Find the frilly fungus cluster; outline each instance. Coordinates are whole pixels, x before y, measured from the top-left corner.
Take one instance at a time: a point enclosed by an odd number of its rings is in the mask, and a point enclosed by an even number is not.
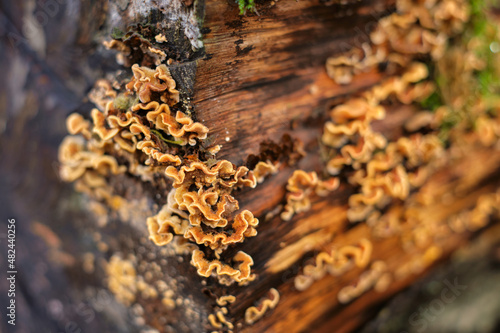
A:
[[[364,93],[361,97],[349,100],[345,103],[334,108],[331,112],[331,121],[326,123],[322,140],[325,146],[335,148],[338,152],[327,162],[327,169],[330,174],[338,175],[347,165],[355,170],[349,177],[349,183],[360,187],[360,192],[350,196],[348,218],[352,221],[358,221],[366,219],[375,208],[383,208],[394,199],[403,200],[407,198],[411,190],[420,186],[425,180],[430,168],[429,163],[438,159],[443,151],[443,144],[435,134],[424,135],[417,133],[388,143],[385,137],[371,128],[371,121],[385,118],[386,111],[381,103],[391,97],[395,97],[402,103],[407,104],[424,99],[432,93],[434,88],[430,82],[414,83],[425,79],[428,75],[426,65],[419,63],[412,63],[407,71],[403,72],[402,76],[388,79],[381,84]]]
[[[470,23],[471,7],[463,0],[397,0],[395,12],[381,19],[370,35],[370,43],[327,60],[326,71],[337,84],[348,84],[360,73],[383,67],[385,76],[380,83],[348,98],[330,110],[320,138],[324,161],[323,173],[295,169],[295,163],[304,153],[301,147],[289,154],[293,172],[288,180],[281,210],[276,212],[286,224],[296,215],[312,208],[312,197],[326,197],[343,185],[354,191],[347,201],[347,221],[364,224],[370,230],[372,238],[362,237],[345,245],[327,244],[294,278],[295,290],[303,291],[327,274],[340,276],[352,269],[364,270],[353,284],[342,287],[336,296],[340,303],[347,303],[372,289],[384,291],[393,279],[403,279],[409,274],[421,271],[442,254],[438,239],[454,233],[476,230],[488,223],[490,215],[499,214],[500,192],[481,196],[475,207],[446,219],[432,213],[431,203],[439,193],[436,185],[428,181],[439,168],[475,147],[497,147],[500,136],[500,113],[497,105],[485,97],[484,83],[477,80],[478,72],[489,69],[498,58],[484,60],[475,52],[487,43],[483,36],[469,36],[463,29]],[[131,68],[132,78],[124,83],[99,80],[89,97],[96,105],[88,120],[76,113],[67,118],[68,137],[63,140],[59,152],[61,179],[76,183],[76,188],[112,210],[119,210],[126,200],[115,192],[109,181],[112,177],[126,174],[152,184],[159,178],[169,179],[161,208],[145,220],[150,240],[160,247],[173,243],[177,253],[191,253],[191,265],[201,277],[216,277],[221,285],[246,285],[257,278],[252,272],[253,258],[243,251],[234,251],[234,246],[257,234],[259,220],[248,210],[241,210],[233,192],[245,188],[254,188],[269,176],[278,173],[283,161],[272,156],[276,147],[271,146],[244,166],[236,166],[229,161],[215,159],[220,146],[204,147],[209,128],[194,120],[192,114],[179,106],[181,97],[162,55],[151,45],[141,40],[140,48],[131,48],[131,41],[141,37],[133,35],[106,45],[121,52],[120,61]],[[107,266],[110,288],[125,304],[130,304],[138,292],[154,294],[140,279],[129,261],[113,256]],[[375,259],[376,239],[397,235],[404,248],[415,255],[393,272],[389,271],[385,262]],[[235,325],[228,320],[228,304],[235,301],[235,296],[227,295],[217,299],[215,313],[208,315],[208,322],[216,329],[233,330]],[[276,306],[280,298],[278,290],[271,288],[269,295],[245,311],[245,322],[251,325]],[[407,108],[411,114],[394,137],[384,135],[380,123],[396,108]],[[156,68],[131,62],[140,49]],[[175,307],[171,289],[164,287],[162,291],[163,303],[169,308]],[[156,41],[161,44],[166,38],[157,35]],[[293,140],[287,137],[289,149]]]
[[[387,269],[386,264],[382,261],[376,261],[371,264],[369,269],[361,273],[354,285],[349,285],[341,289],[338,294],[337,297],[340,303],[347,303],[358,297],[369,290],[373,288],[377,291],[382,292],[386,290],[388,286],[391,281],[389,274],[386,274]]]
[[[225,325],[231,331],[235,326],[224,317],[228,314],[227,306],[236,300],[235,296],[229,295],[227,296],[223,296],[219,297],[216,301],[217,307],[214,314],[210,314],[208,317],[208,321],[210,322],[211,326],[217,329],[222,329]]]
[[[353,49],[342,55],[328,59],[327,64],[327,71],[330,77],[340,84],[348,84],[356,74],[371,70],[382,63],[388,63],[389,71],[402,67],[406,67],[416,55],[429,54],[434,61],[443,56],[449,38],[461,32],[465,23],[469,18],[469,7],[465,0],[425,0],[421,1],[409,0],[397,0],[396,5],[396,12],[379,20],[377,26],[370,34],[371,44],[366,43],[359,49]]]
[[[238,201],[232,195],[232,190],[247,187],[253,188],[268,175],[277,172],[278,165],[271,162],[259,162],[255,168],[256,175],[245,166],[238,167],[226,160],[217,161],[214,156],[220,147],[203,148],[207,155],[193,155],[188,147],[197,145],[207,137],[208,129],[178,108],[180,95],[166,65],[160,65],[153,69],[135,64],[131,67],[133,76],[128,82],[119,86],[105,80],[99,80],[89,96],[98,108],[91,110],[90,121],[79,114],[71,114],[67,120],[68,133],[72,134],[64,139],[59,149],[60,173],[63,180],[76,182],[76,190],[84,192],[94,199],[92,207],[102,215],[107,214],[106,206],[117,211],[126,205],[126,200],[116,193],[110,182],[110,176],[129,174],[144,182],[152,183],[162,174],[172,182],[171,190],[166,194],[166,202],[157,213],[146,220],[150,240],[159,246],[172,245],[176,254],[192,253],[191,263],[202,277],[216,276],[223,285],[246,284],[256,278],[252,272],[253,258],[241,250],[228,259],[222,259],[221,254],[229,247],[257,234],[258,219],[248,210],[239,211]],[[123,259],[118,255],[113,255],[105,267],[108,278],[108,287],[123,304],[132,305],[139,294],[144,298],[160,298],[166,309],[175,309],[180,301],[174,299],[174,290],[166,284],[154,286],[146,282],[144,277],[136,271],[137,261]],[[207,321],[215,328],[226,327],[231,330],[234,326],[225,317],[228,311],[226,306],[220,306],[219,310],[209,316]],[[225,303],[235,301],[229,296],[220,301]]]
[[[119,51],[118,62],[131,68],[132,77],[126,82],[98,80],[88,97],[97,107],[90,112],[90,120],[79,114],[71,114],[67,119],[68,136],[64,139],[59,149],[60,173],[62,179],[76,184],[76,189],[89,195],[92,210],[105,220],[109,210],[126,210],[127,202],[115,189],[111,180],[114,175],[131,176],[142,182],[153,184],[164,178],[169,180],[163,206],[145,221],[151,242],[176,254],[191,254],[191,264],[200,276],[217,278],[221,285],[244,285],[254,280],[252,257],[243,251],[238,251],[229,256],[222,253],[231,246],[243,242],[246,238],[256,236],[259,220],[248,210],[239,210],[239,204],[233,195],[234,189],[253,188],[268,176],[277,173],[281,162],[275,159],[275,150],[281,148],[271,143],[261,157],[254,156],[253,172],[244,166],[237,167],[229,161],[214,158],[221,146],[206,147],[208,128],[192,118],[190,113],[180,106],[181,97],[167,65],[160,63],[165,59],[156,57],[155,48],[140,36],[133,34],[127,38],[104,43],[107,47]],[[123,304],[132,305],[138,295],[147,298],[160,298],[167,309],[174,309],[184,301],[173,299],[175,293],[170,284],[150,285],[136,269],[145,266],[133,257],[124,260],[120,254],[114,254],[105,266],[109,288]],[[221,296],[214,313],[207,318],[212,327],[232,330],[235,326],[224,316],[228,314],[227,304],[234,302],[234,296]],[[263,300],[259,306],[247,309],[248,322],[254,322],[277,304],[279,297],[277,290],[271,289],[271,300]],[[312,184],[319,191],[330,190],[335,183],[318,181],[317,176]],[[293,140],[285,136],[284,144],[290,151],[289,161],[294,155]],[[143,63],[156,64],[155,68],[131,62],[135,58],[141,58]],[[165,39],[158,37],[157,43],[163,43]],[[153,265],[155,271],[161,275],[157,265]]]
[[[314,171],[308,173],[302,170],[296,170],[290,178],[288,179],[286,200],[287,202],[281,214],[281,218],[286,221],[289,221],[292,217],[294,213],[298,213],[309,210],[311,207],[310,196],[313,192],[320,196],[326,196],[330,192],[338,188],[340,182],[338,178],[333,177],[325,181],[319,180],[318,175]]]
[[[257,178],[245,166],[237,167],[227,160],[215,161],[208,159],[204,161],[182,153],[186,146],[194,146],[207,137],[208,128],[181,111],[172,109],[179,101],[179,93],[166,65],[160,65],[153,69],[135,64],[131,67],[133,76],[123,89],[115,89],[108,81],[100,80],[89,97],[99,106],[91,111],[91,121],[78,114],[68,116],[67,125],[70,136],[66,137],[60,147],[59,158],[61,165],[60,175],[64,181],[77,181],[77,187],[112,207],[121,204],[122,198],[114,194],[106,179],[112,175],[128,173],[146,181],[152,180],[155,174],[162,173],[173,181],[173,187],[167,198],[167,202],[156,215],[150,217],[146,221],[151,241],[160,246],[168,244],[176,237],[184,238],[183,245],[192,250],[192,263],[200,275],[207,277],[215,273],[223,284],[250,282],[254,277],[251,273],[252,257],[240,251],[231,259],[235,264],[223,262],[219,255],[230,245],[242,242],[245,238],[256,236],[258,221],[248,209],[237,213],[239,203],[231,194],[234,189],[245,187],[254,188],[257,184]],[[257,172],[261,179],[274,170],[272,164],[266,165],[259,164]],[[194,243],[212,251],[214,258],[206,258],[205,252],[197,249]],[[216,151],[218,147],[212,147],[210,151]]]
[[[373,249],[372,243],[367,239],[361,239],[358,244],[344,246],[338,249],[332,249],[331,252],[322,252],[315,257],[313,264],[304,265],[303,272],[294,279],[296,289],[301,291],[309,288],[314,281],[323,278],[326,273],[336,276],[338,276],[344,273],[348,270],[354,267],[365,268],[370,262]]]
[[[268,293],[272,296],[269,298],[264,298],[259,301],[257,306],[253,306],[246,309],[245,314],[245,322],[250,325],[254,323],[262,317],[266,312],[266,311],[274,309],[277,305],[279,301],[280,297],[279,292],[275,288],[271,288]]]
[[[355,170],[349,174],[348,182],[360,188],[359,192],[349,197],[349,206],[348,217],[349,221],[376,220],[379,215],[378,210],[382,209],[395,200],[406,200],[411,192],[422,185],[443,156],[444,146],[436,131],[426,134],[417,132],[421,128],[440,121],[428,114],[415,118],[408,124],[407,129],[415,132],[390,143],[380,132],[373,131],[372,122],[386,118],[388,102],[394,99],[405,106],[420,103],[428,98],[437,90],[435,84],[428,80],[429,73],[426,64],[415,60],[418,56],[429,55],[434,62],[442,58],[449,39],[461,31],[468,18],[468,7],[465,2],[452,0],[442,1],[400,1],[396,2],[396,12],[380,20],[371,35],[372,46],[363,45],[365,58],[343,55],[327,62],[328,73],[342,73],[337,80],[335,75],[330,75],[339,83],[349,83],[354,69],[368,69],[387,61],[399,75],[388,78],[380,84],[334,108],[330,114],[331,120],[325,124],[322,142],[327,147],[331,147],[331,157],[327,163],[327,171],[333,175],[338,175],[346,166]],[[355,66],[347,68],[344,59],[349,59]],[[339,61],[345,65],[338,66]]]
[[[441,193],[434,184],[427,181],[438,168],[453,161],[459,151],[464,153],[476,147],[490,147],[498,143],[500,136],[500,115],[497,105],[488,94],[498,88],[498,82],[488,81],[488,88],[481,82],[481,71],[494,70],[498,56],[488,59],[480,50],[490,47],[491,40],[498,40],[498,29],[490,27],[478,35],[470,35],[469,30],[476,30],[474,18],[469,22],[471,7],[463,1],[456,0],[436,1],[405,1],[396,1],[396,12],[380,20],[371,35],[371,43],[327,61],[327,72],[339,84],[348,84],[357,73],[372,70],[384,62],[390,76],[377,85],[333,108],[324,127],[322,143],[327,150],[326,171],[333,176],[343,175],[358,191],[349,197],[347,217],[350,222],[365,222],[370,228],[374,239],[399,235],[404,248],[411,252],[417,249],[423,251],[394,272],[388,272],[384,261],[375,261],[359,277],[357,283],[342,288],[337,296],[340,303],[347,303],[370,289],[384,291],[394,278],[402,279],[413,273],[418,273],[441,256],[440,240],[454,233],[473,231],[485,226],[492,216],[499,216],[498,203],[498,192],[481,196],[474,208],[445,219],[431,212],[431,205]],[[363,238],[358,246],[333,247],[328,251],[323,251],[316,255],[311,264],[306,264],[295,280],[295,289],[304,290],[327,273],[337,276],[356,266],[363,268],[372,262],[372,242]],[[390,141],[372,125],[385,118],[394,104],[411,109],[413,114],[404,124],[404,135]],[[434,64],[437,72],[429,73],[426,61]],[[482,17],[479,25],[484,26],[486,18]],[[462,32],[466,24],[469,24],[467,32]],[[438,79],[433,81],[429,79],[430,74]]]

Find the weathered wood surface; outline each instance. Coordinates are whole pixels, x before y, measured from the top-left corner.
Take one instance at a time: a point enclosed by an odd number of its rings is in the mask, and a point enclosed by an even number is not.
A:
[[[370,237],[371,230],[363,224],[352,227],[347,220],[343,200],[345,193],[339,193],[338,198],[332,198],[329,205],[318,203],[304,216],[299,216],[292,225],[283,225],[278,218],[260,226],[260,237],[278,238],[287,245],[283,249],[276,242],[263,244],[255,240],[248,240],[243,248],[256,257],[256,262],[271,262],[278,266],[284,262],[289,262],[290,258],[296,259],[290,266],[284,265],[283,270],[276,272],[269,266],[261,268],[261,277],[255,284],[267,284],[269,280],[280,285],[278,289],[282,295],[281,302],[272,315],[258,322],[248,330],[279,332],[290,331],[299,332],[313,329],[326,332],[334,328],[336,332],[348,332],[356,328],[370,317],[370,306],[382,301],[392,294],[407,286],[418,276],[412,274],[408,278],[394,282],[388,290],[383,293],[371,291],[346,306],[339,303],[336,296],[340,288],[353,282],[362,270],[353,270],[340,277],[328,276],[318,281],[305,291],[299,292],[294,289],[291,278],[306,261],[307,254],[318,252],[327,244],[333,241],[336,246],[349,245],[364,237]],[[440,196],[429,209],[428,214],[437,215],[444,219],[473,205],[480,194],[492,188],[498,188],[499,184],[497,167],[500,160],[500,154],[491,156],[489,151],[484,151],[465,158],[462,162],[455,165],[452,170],[444,169],[432,179],[443,191],[443,199],[450,189],[463,184],[462,189],[450,204],[443,204]],[[373,246],[377,248],[374,258],[387,262],[390,271],[395,271],[404,264],[412,261],[418,251],[404,253],[398,236],[375,241]],[[442,243],[446,258],[450,253],[466,243],[467,235],[455,235],[446,239]],[[479,170],[473,182],[457,181],[457,177],[462,177],[464,170]],[[279,256],[279,250],[284,251],[283,256]],[[304,242],[304,237],[310,238],[308,242]],[[237,307],[235,312],[244,310]],[[265,293],[267,285],[261,289]],[[298,248],[293,246],[302,242]],[[265,232],[269,228],[270,236]]]
[[[114,217],[105,228],[96,228],[92,215],[82,210],[84,199],[57,178],[57,147],[65,133],[64,118],[72,111],[88,113],[90,105],[82,102],[94,81],[117,68],[113,54],[100,46],[112,28],[108,12],[118,10],[125,24],[138,19],[122,1],[67,2],[42,29],[45,40],[43,50],[37,49],[36,39],[13,44],[6,32],[23,35],[22,13],[33,3],[2,1],[1,6],[2,47],[0,69],[6,74],[0,82],[1,138],[1,160],[1,218],[16,217],[18,226],[21,313],[25,314],[18,332],[51,331],[72,331],[71,322],[83,331],[137,332],[145,326],[107,293],[102,302],[95,302],[105,285],[105,275],[99,261],[116,252],[138,254],[140,260],[152,262],[161,256],[158,248],[148,241],[144,221],[148,212],[139,211],[127,224]],[[218,157],[243,165],[249,154],[258,154],[260,142],[268,139],[277,142],[287,133],[303,141],[309,155],[299,163],[300,169],[321,171],[322,165],[317,153],[317,141],[329,106],[342,100],[346,95],[372,86],[382,79],[380,72],[370,72],[358,77],[350,86],[340,87],[327,77],[324,67],[326,58],[366,39],[365,33],[378,16],[392,11],[393,1],[356,1],[344,6],[326,6],[318,1],[280,1],[273,6],[265,1],[258,7],[260,15],[239,16],[237,6],[231,1],[209,1],[205,2],[204,52],[181,57],[177,66],[197,67],[192,101],[197,119],[209,127],[213,142],[224,145]],[[384,293],[369,292],[348,305],[339,305],[336,295],[341,287],[354,281],[361,271],[354,268],[340,278],[327,276],[302,293],[294,289],[293,279],[307,259],[333,241],[338,246],[352,243],[370,232],[365,225],[351,225],[345,218],[347,198],[354,190],[346,186],[326,200],[316,200],[309,212],[295,216],[291,222],[284,222],[277,216],[267,221],[263,216],[283,202],[286,181],[294,170],[287,166],[256,189],[237,193],[241,208],[250,209],[261,221],[257,236],[238,247],[254,257],[257,280],[245,287],[222,287],[212,278],[205,287],[186,257],[180,262],[161,263],[164,278],[183,276],[179,294],[191,300],[190,307],[198,316],[185,312],[186,306],[170,312],[163,309],[160,301],[138,298],[137,303],[144,307],[146,323],[161,331],[194,331],[210,330],[206,320],[214,305],[214,295],[234,294],[238,301],[229,307],[229,318],[249,332],[352,331],[368,321],[379,304],[413,282],[427,270],[396,282]],[[472,151],[451,169],[444,169],[431,180],[446,192],[461,185],[455,201],[448,205],[436,201],[429,209],[429,214],[442,214],[442,218],[473,205],[478,196],[486,190],[498,187],[500,154],[487,151]],[[280,291],[281,299],[277,308],[251,327],[243,324],[244,311],[267,293],[272,286]],[[377,240],[376,259],[385,260],[391,270],[410,260],[417,253],[403,252],[396,237]],[[413,110],[397,106],[376,128],[389,138],[401,136],[397,129]],[[136,189],[127,195],[131,202],[145,197],[149,209],[162,202],[152,188],[144,188],[132,179],[123,180],[122,187]],[[454,250],[464,245],[472,234],[460,234],[443,240],[444,260]],[[96,272],[88,273],[81,271],[85,252],[96,254]],[[109,247],[103,251],[97,250],[95,232]],[[80,307],[82,303],[94,310],[92,320]],[[154,14],[161,18],[165,10]]]
[[[311,127],[293,131],[295,137],[302,139],[306,144],[317,139],[318,131],[323,122],[326,107],[333,97],[340,97],[352,92],[369,87],[380,80],[380,73],[368,73],[345,88],[336,84],[326,75],[325,64],[327,58],[367,41],[368,35],[378,19],[390,13],[394,1],[364,1],[345,6],[336,5],[326,6],[319,1],[310,0],[296,2],[288,1],[278,2],[274,5],[264,3],[259,9],[260,15],[238,16],[237,6],[229,1],[206,1],[204,44],[208,57],[199,61],[197,69],[194,102],[200,120],[209,127],[215,143],[224,145],[219,156],[240,164],[245,162],[248,155],[258,153],[259,143],[264,139],[279,141],[284,133],[289,133],[294,122],[303,123],[309,118],[315,120],[309,122]]]

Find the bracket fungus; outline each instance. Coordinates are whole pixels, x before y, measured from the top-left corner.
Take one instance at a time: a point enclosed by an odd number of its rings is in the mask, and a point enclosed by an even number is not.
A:
[[[429,54],[435,61],[443,56],[448,38],[461,32],[469,17],[468,4],[462,0],[447,0],[443,1],[427,0],[423,1],[399,0],[396,3],[396,11],[386,17],[381,18],[374,29],[370,34],[370,44],[364,43],[360,49],[353,49],[342,55],[329,58],[326,63],[327,73],[338,84],[349,84],[355,75],[373,69],[381,63],[388,62],[390,67],[389,71],[396,71],[398,67],[406,67],[416,55]]]
[[[381,293],[385,289],[390,281],[388,275],[383,274],[388,270],[386,264],[382,261],[375,261],[368,270],[364,272],[360,275],[358,280],[355,285],[350,285],[343,288],[339,291],[338,295],[338,299],[340,303],[347,303],[358,297],[369,290],[370,288],[374,288]]]
[[[314,264],[309,264],[304,266],[302,274],[297,275],[294,280],[295,288],[300,291],[305,290],[311,286],[313,282],[322,278],[328,273],[334,276],[339,276],[343,274],[353,267],[364,268],[370,263],[373,247],[372,243],[367,239],[361,239],[357,245],[348,245],[335,249],[330,252],[320,252],[314,259]]]
[[[119,200],[105,178],[112,174],[129,173],[149,182],[153,175],[159,173],[172,180],[172,188],[167,197],[167,202],[156,215],[147,218],[146,224],[152,241],[159,246],[164,246],[179,238],[186,240],[182,248],[193,253],[192,262],[200,275],[208,277],[213,272],[223,276],[220,283],[229,284],[233,281],[240,283],[250,281],[255,277],[251,274],[252,258],[242,251],[233,256],[233,261],[240,262],[236,269],[218,259],[207,260],[204,253],[198,249],[197,244],[211,250],[218,257],[230,245],[242,242],[247,237],[254,237],[257,233],[258,221],[248,209],[235,214],[239,203],[231,194],[234,189],[245,187],[254,188],[258,182],[252,171],[244,166],[238,167],[226,160],[217,161],[214,165],[206,158],[193,160],[183,155],[183,146],[194,146],[207,137],[208,129],[181,111],[171,111],[179,102],[180,95],[166,65],[160,65],[153,69],[135,64],[131,67],[133,75],[130,81],[121,90],[115,90],[111,84],[104,80],[99,80],[90,95],[98,107],[91,112],[91,122],[78,113],[68,116],[67,125],[70,136],[66,137],[60,147],[61,177],[67,181],[78,181],[77,188],[97,199]],[[259,171],[262,178],[266,171]]]
[[[295,170],[291,177],[288,179],[286,200],[288,200],[281,215],[281,218],[286,221],[290,220],[294,214],[310,210],[311,204],[309,197],[314,191],[317,195],[324,196],[328,195],[328,193],[337,189],[340,183],[338,178],[333,177],[324,181],[319,180],[315,171],[308,173],[302,170]]]
[[[420,272],[441,257],[443,250],[439,244],[449,235],[483,227],[498,213],[497,205],[498,193],[480,196],[476,207],[445,219],[433,215],[432,204],[441,193],[437,189],[438,185],[429,181],[436,172],[456,157],[456,150],[469,151],[481,147],[490,147],[500,138],[498,130],[499,116],[497,107],[491,104],[487,107],[477,85],[477,74],[472,74],[484,67],[471,50],[472,41],[480,43],[477,37],[463,41],[454,37],[461,34],[469,19],[470,10],[466,1],[396,1],[396,11],[379,21],[371,35],[371,42],[327,61],[327,72],[338,84],[346,84],[362,72],[372,70],[383,62],[389,63],[384,70],[386,76],[380,83],[347,98],[340,104],[333,107],[324,126],[321,140],[326,152],[326,171],[339,179],[345,179],[354,190],[348,199],[347,220],[368,225],[373,239],[399,237],[405,250],[416,249],[424,252],[395,273],[386,271],[386,263],[379,261],[373,262],[368,270],[360,275],[356,283],[340,289],[338,300],[342,303],[347,303],[372,288],[380,292],[388,288],[393,278],[402,279],[407,274]],[[356,249],[348,246],[336,248],[334,244],[327,244],[331,251],[322,251],[314,257],[314,263],[304,265],[302,271],[294,280],[295,288],[301,292],[328,273],[335,275],[343,274],[353,263],[341,256],[343,249]],[[311,204],[306,193],[311,193],[314,174],[302,173],[302,188],[292,187],[299,173],[295,174],[288,182],[291,189],[283,217],[293,214],[292,204],[298,205],[295,211],[307,210]],[[394,137],[385,136],[379,125],[393,109],[407,107],[412,116],[403,124],[405,132]],[[369,239],[364,239],[366,252],[361,268],[370,264],[370,253],[376,249]],[[437,96],[443,97],[431,110],[425,108],[431,98],[435,101]],[[437,73],[429,73],[428,64],[438,64]],[[459,80],[460,84],[441,85],[447,80]],[[445,76],[434,82],[429,74]],[[422,60],[422,55],[428,55],[427,60]]]
[[[75,188],[94,199],[93,210],[104,216],[108,210],[127,210],[127,202],[113,185],[128,176],[156,193],[152,210],[143,225],[151,242],[166,252],[190,256],[191,270],[219,288],[231,286],[218,295],[211,293],[213,308],[202,316],[215,330],[241,329],[243,318],[234,321],[231,314],[236,297],[227,293],[252,282],[274,284],[275,275],[303,258],[301,268],[294,271],[292,292],[306,292],[314,283],[328,276],[355,278],[339,287],[336,299],[344,305],[370,291],[383,291],[391,286],[391,282],[421,271],[440,258],[444,252],[443,239],[455,233],[478,230],[499,214],[500,192],[482,194],[474,198],[475,206],[462,211],[450,204],[445,215],[433,202],[451,196],[464,196],[476,179],[464,177],[464,190],[447,187],[438,171],[478,148],[500,149],[500,109],[482,97],[480,84],[474,81],[478,71],[487,67],[474,54],[473,47],[480,41],[461,40],[463,31],[470,18],[470,8],[463,0],[396,0],[394,12],[378,20],[368,42],[355,49],[327,60],[325,72],[338,84],[350,84],[358,74],[374,70],[382,71],[379,82],[342,98],[336,105],[330,105],[316,131],[313,143],[304,150],[300,139],[285,134],[279,144],[267,140],[261,143],[259,155],[249,155],[245,165],[235,165],[230,160],[216,159],[221,146],[212,144],[208,129],[191,110],[165,63],[166,53],[133,34],[106,44],[121,53],[121,62],[131,69],[129,81],[120,83],[100,79],[88,96],[95,105],[89,116],[70,114],[66,122],[69,134],[59,147],[60,175],[63,180],[75,183]],[[172,311],[178,304],[170,287],[151,289],[137,274],[135,265],[114,254],[106,265],[109,289],[125,304],[131,304],[139,293],[161,298],[162,304]],[[280,268],[273,271],[257,260],[266,257],[259,254],[254,268],[253,250],[259,247],[247,240],[257,236],[260,220],[273,226],[284,238],[279,247],[287,247],[279,254]],[[276,288],[270,288],[269,294],[244,311],[244,323],[253,325],[278,305],[280,294]],[[258,187],[277,186],[283,191],[273,202],[274,207],[265,211],[254,209],[258,203],[238,200]],[[400,245],[410,261],[397,268],[379,258],[377,242],[388,238]],[[320,200],[342,212],[333,223],[317,212]],[[149,56],[136,63],[132,61],[139,50]],[[166,37],[158,33],[156,43],[167,44]],[[142,45],[132,49],[130,42],[140,40]],[[307,220],[309,214],[318,220],[318,225]],[[463,170],[455,170],[451,177],[464,174]],[[458,84],[441,84],[457,80]],[[473,88],[466,87],[469,79]]]
[[[275,288],[271,288],[268,293],[272,296],[269,298],[264,298],[259,301],[259,305],[250,307],[246,309],[245,314],[245,322],[250,325],[253,324],[261,318],[263,317],[266,312],[275,308],[280,300],[280,296],[279,292]]]
[[[232,279],[233,280],[241,284],[252,281],[256,277],[251,274],[251,267],[254,263],[252,257],[245,253],[240,251],[234,256],[232,260],[239,263],[238,268],[234,268],[227,264],[222,263],[220,260],[206,260],[203,252],[199,250],[195,250],[193,253],[191,262],[197,269],[198,274],[205,277],[209,277],[215,270],[216,275],[222,279],[229,276],[230,280],[222,280],[230,283],[231,285]]]

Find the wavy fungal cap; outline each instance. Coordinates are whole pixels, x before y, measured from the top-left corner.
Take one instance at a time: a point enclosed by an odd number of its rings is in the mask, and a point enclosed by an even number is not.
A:
[[[212,162],[199,155],[195,160],[183,153],[185,145],[195,146],[207,137],[208,129],[181,111],[176,111],[180,96],[175,83],[166,65],[160,65],[153,69],[135,64],[131,67],[133,76],[121,91],[115,89],[107,80],[99,80],[89,95],[98,108],[92,109],[89,121],[79,114],[71,114],[67,120],[68,131],[71,135],[65,138],[59,149],[60,171],[61,177],[67,181],[76,181],[77,188],[99,201],[104,200],[107,205],[119,209],[125,200],[114,194],[114,190],[107,182],[107,176],[129,173],[146,181],[153,181],[153,175],[160,173],[173,181],[173,187],[167,198],[167,202],[160,210],[145,221],[150,238],[158,247],[184,240],[181,250],[193,253],[191,262],[202,276],[208,277],[214,274],[224,284],[250,282],[255,276],[251,274],[252,258],[243,252],[238,252],[231,260],[239,264],[225,263],[219,259],[222,252],[232,245],[243,242],[245,238],[257,236],[258,221],[248,209],[238,212],[239,204],[232,194],[233,190],[245,187],[255,188],[257,180],[252,171],[243,166],[238,167],[226,160]],[[259,177],[265,177],[267,172],[260,165]],[[207,148],[212,156],[220,147]],[[267,169],[273,171],[271,164]]]

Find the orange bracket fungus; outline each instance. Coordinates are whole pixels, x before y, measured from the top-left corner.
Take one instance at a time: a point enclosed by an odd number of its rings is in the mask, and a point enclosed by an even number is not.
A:
[[[277,305],[279,301],[280,297],[279,292],[275,288],[271,288],[268,293],[272,296],[269,298],[264,298],[259,301],[259,305],[250,307],[246,309],[245,314],[245,322],[250,325],[253,324],[261,318],[262,318],[267,311],[274,309]]]
[[[441,257],[444,250],[441,240],[452,234],[478,230],[486,225],[492,216],[499,216],[500,192],[484,193],[471,199],[476,205],[465,209],[447,205],[445,213],[433,202],[451,197],[467,196],[467,191],[476,181],[474,174],[465,175],[462,166],[448,162],[460,160],[467,168],[467,154],[479,148],[497,148],[500,135],[500,112],[466,83],[475,79],[474,73],[486,67],[472,49],[478,40],[465,43],[460,39],[471,14],[470,6],[463,0],[424,1],[396,0],[394,12],[378,20],[366,43],[327,60],[324,69],[330,84],[348,85],[363,73],[380,70],[379,82],[331,103],[322,118],[314,144],[304,146],[299,139],[285,133],[280,144],[262,141],[259,155],[249,155],[245,165],[235,165],[231,161],[216,158],[222,146],[213,144],[210,132],[185,97],[165,48],[171,38],[159,33],[149,41],[133,31],[104,45],[118,51],[118,62],[129,68],[128,79],[98,80],[88,97],[95,105],[88,116],[71,113],[66,122],[68,133],[59,147],[60,176],[92,199],[91,210],[100,216],[99,225],[105,225],[107,211],[132,214],[131,208],[115,184],[127,176],[142,184],[157,195],[142,225],[146,240],[165,253],[190,255],[190,262],[178,256],[206,286],[209,282],[223,290],[219,295],[209,292],[213,307],[201,316],[213,329],[231,331],[245,325],[254,325],[279,303],[281,294],[273,287],[267,296],[238,310],[241,318],[232,318],[236,297],[228,294],[251,283],[263,285],[300,260],[305,260],[291,276],[291,288],[281,288],[283,303],[291,292],[305,295],[314,283],[329,276],[340,277],[335,302],[346,304],[369,292],[387,290],[393,281],[423,270]],[[152,287],[140,274],[133,259],[114,253],[105,265],[109,288],[121,302],[130,306],[139,294],[147,298],[159,298],[166,308],[172,310],[184,302],[166,282]],[[271,222],[281,237],[276,255],[270,259],[253,252],[259,226]],[[278,186],[281,191],[272,208],[265,211],[241,199],[258,187]],[[380,259],[379,242],[391,236],[410,260],[394,268],[394,264]],[[447,185],[439,171],[448,165],[453,165],[453,177],[462,177],[464,183],[454,189]],[[319,202],[338,208],[334,223],[319,213]],[[319,223],[302,223],[308,214],[313,215]],[[443,88],[436,76],[445,77],[450,84]],[[157,264],[151,264],[152,270],[161,270]],[[301,158],[313,155],[314,162]]]

